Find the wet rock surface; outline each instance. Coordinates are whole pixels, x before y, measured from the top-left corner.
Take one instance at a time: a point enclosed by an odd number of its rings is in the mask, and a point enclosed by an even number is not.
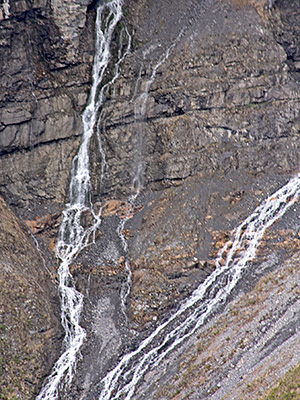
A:
[[[135,164],[140,162],[144,169],[143,182],[144,188],[140,196],[143,208],[126,223],[130,261],[133,272],[133,284],[129,302],[130,324],[136,331],[151,330],[161,321],[177,309],[180,304],[214,268],[213,260],[218,250],[229,237],[229,232],[254,209],[256,205],[286,182],[299,169],[298,145],[299,85],[295,74],[291,73],[285,48],[279,45],[271,18],[286,18],[286,5],[279,2],[271,15],[263,9],[244,7],[232,7],[230,3],[207,2],[199,7],[192,3],[185,6],[181,24],[176,28],[172,22],[172,13],[167,17],[161,8],[160,28],[156,27],[158,21],[151,18],[151,7],[146,11],[147,19],[141,19],[139,5],[134,5],[138,21],[135,36],[138,48],[125,63],[121,79],[116,84],[115,93],[120,94],[106,104],[103,140],[110,172],[103,189],[104,196],[127,197],[134,180]],[[176,386],[177,398],[208,398],[211,394],[211,385],[221,386],[227,370],[212,380],[209,374],[207,379],[190,391]],[[135,398],[172,398],[176,392],[165,384],[171,376],[153,386],[150,372]],[[251,270],[244,283],[245,292],[251,289],[259,277]],[[188,370],[181,375],[188,381],[193,375],[197,382],[203,371],[197,371],[194,375]],[[289,367],[281,369],[280,374],[299,361],[296,355]],[[154,39],[149,41],[144,33],[152,30]],[[164,29],[167,25],[172,26],[167,39]],[[164,388],[157,395],[152,393],[159,385]],[[162,59],[153,81],[151,75]],[[142,109],[146,92],[146,108]],[[275,262],[266,270],[277,267]],[[273,377],[265,387],[275,382]],[[237,388],[237,399],[241,395]],[[182,24],[186,29],[181,33]],[[226,393],[225,388],[218,393]],[[170,47],[170,54],[165,57]]]
[[[187,343],[172,357],[158,369],[158,376],[148,373],[139,391],[146,394],[134,398],[150,397],[157,399],[182,398],[195,399],[240,399],[267,398],[267,389],[275,384],[282,375],[299,362],[299,357],[296,344],[299,339],[298,325],[299,321],[297,317],[299,306],[298,275],[297,269],[299,254],[299,238],[297,232],[299,228],[299,205],[287,217],[275,224],[267,234],[254,263],[250,265],[243,283],[238,288],[239,293],[234,300],[230,302],[222,313],[214,317]],[[294,229],[281,229],[283,224],[293,225]]]
[[[143,168],[143,189],[137,200],[141,206],[126,223],[124,231],[129,245],[129,259],[133,274],[131,294],[128,300],[129,325],[141,339],[176,309],[182,302],[214,268],[213,259],[229,237],[230,231],[254,209],[256,205],[286,182],[299,168],[298,146],[299,85],[288,64],[287,50],[278,43],[272,18],[286,18],[285,4],[279,2],[271,14],[262,7],[256,8],[212,1],[199,4],[187,3],[180,11],[181,3],[176,3],[176,12],[167,14],[163,7],[159,10],[160,20],[154,4],[144,8],[143,2],[128,5],[129,19],[135,27],[135,50],[125,62],[121,78],[116,82],[114,97],[105,104],[102,138],[109,168],[102,187],[102,197],[124,202],[135,189],[134,179],[137,163]],[[151,383],[153,378],[150,373],[136,398],[172,398],[176,393],[165,385],[163,378],[155,387]],[[178,398],[208,398],[211,394],[210,385],[223,386],[221,375],[212,382],[209,374],[203,388],[197,387],[189,391],[176,386]],[[251,270],[244,281],[244,292],[251,290],[261,275]],[[171,20],[180,14],[182,24],[174,25]],[[276,267],[277,263],[270,264],[263,273]],[[110,229],[109,238],[120,246],[119,238],[112,239]],[[112,358],[125,351],[121,346]],[[83,354],[91,351],[88,344],[83,349]],[[203,371],[197,371],[194,376],[197,381]],[[153,394],[159,385],[166,388]],[[120,213],[112,204],[111,212]],[[97,170],[92,173],[96,182]],[[149,41],[149,31],[154,33]],[[295,356],[293,363],[300,361]],[[275,381],[271,379],[266,387]]]
[[[286,18],[285,4],[279,2],[271,14],[262,8],[257,9],[243,4],[220,3],[215,0],[196,5],[191,1],[182,8],[180,1],[168,16],[164,7],[160,9],[160,30],[154,4],[143,10],[143,2],[133,5],[129,2],[129,20],[137,25],[134,38],[138,47],[125,63],[121,77],[116,84],[114,98],[106,103],[104,118],[103,143],[109,166],[109,173],[104,181],[103,195],[109,197],[113,193],[124,198],[129,195],[138,163],[143,169],[143,190],[139,200],[145,205],[128,223],[131,264],[134,272],[131,302],[133,319],[149,322],[167,307],[171,307],[175,300],[193,290],[211,269],[207,265],[213,258],[213,238],[216,231],[229,231],[254,208],[258,201],[274,191],[299,169],[298,145],[299,84],[290,73],[284,48],[278,44],[270,27],[273,18]],[[182,23],[175,27],[172,19],[179,15]],[[145,33],[150,31],[154,33],[150,40]]]
[[[82,324],[87,333],[73,386],[64,393],[64,398],[93,399],[99,394],[101,379],[124,352],[134,349],[143,338],[176,309],[215,268],[213,259],[230,236],[230,231],[252,212],[259,203],[288,181],[299,169],[300,96],[299,75],[299,1],[282,1],[161,1],[128,0],[124,6],[125,19],[133,38],[131,53],[123,63],[120,77],[106,95],[100,128],[107,166],[100,188],[100,172],[103,161],[96,139],[91,143],[91,171],[95,189],[92,196],[97,208],[103,205],[103,221],[94,242],[78,256],[71,268],[77,287],[85,296]],[[45,259],[42,263],[33,249],[33,265],[45,265],[55,275],[53,252],[62,209],[66,199],[71,163],[80,143],[81,117],[91,82],[91,67],[93,59],[95,2],[69,0],[65,2],[36,0],[31,2],[15,1],[7,12],[3,9],[0,24],[1,83],[0,88],[0,191],[7,202],[25,222],[35,236]],[[191,399],[210,398],[258,398],[300,359],[297,352],[275,367],[275,360],[288,353],[298,339],[298,294],[296,286],[299,246],[298,205],[295,212],[291,213],[266,235],[258,257],[222,314],[216,316],[190,341],[156,371],[147,374],[135,398]],[[38,344],[43,361],[37,362],[33,351],[29,362],[37,369],[31,390],[22,386],[29,377],[19,378],[25,398],[33,398],[60,351],[61,331],[54,316],[58,309],[54,283],[34,267],[25,279],[19,270],[13,273],[36,302],[37,316],[45,316],[38,323],[38,332],[16,340],[17,348],[28,342],[31,351]],[[125,259],[133,270],[132,285],[125,316],[120,299],[120,291],[127,278]],[[15,307],[26,319],[26,313],[12,285],[9,307]],[[51,328],[51,334],[40,337],[44,319]],[[55,311],[47,309],[43,301],[52,297]],[[128,200],[141,185],[142,189],[134,204]],[[5,370],[4,381],[11,382],[11,369]],[[35,286],[35,276],[43,282],[42,289]],[[116,36],[113,53],[119,49]],[[279,313],[272,308],[276,298]],[[10,330],[15,321],[5,321]],[[128,252],[124,248],[123,235],[128,244]],[[11,246],[5,251],[18,254]]]

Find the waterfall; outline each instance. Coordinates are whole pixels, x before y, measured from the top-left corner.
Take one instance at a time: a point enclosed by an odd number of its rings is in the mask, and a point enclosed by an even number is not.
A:
[[[168,59],[173,49],[176,45],[186,29],[184,27],[180,32],[176,39],[173,42],[161,56],[153,68],[150,77],[146,82],[144,91],[135,99],[134,104],[134,109],[135,123],[137,127],[140,121],[141,126],[138,130],[135,135],[134,144],[135,151],[134,158],[134,167],[132,187],[135,192],[131,199],[134,201],[138,196],[142,188],[142,179],[144,171],[144,162],[142,152],[144,145],[145,134],[144,129],[144,125],[146,113],[146,109],[147,101],[149,96],[149,92],[151,85],[155,79],[158,70],[160,66],[164,64]],[[137,91],[139,82],[141,79],[141,69],[135,88],[135,97]],[[143,55],[144,61],[148,51],[146,50]]]
[[[60,227],[56,251],[57,257],[62,261],[58,270],[60,296],[61,300],[61,322],[65,331],[64,346],[64,351],[54,366],[52,372],[45,382],[36,400],[53,400],[58,398],[60,389],[68,387],[72,381],[76,366],[78,353],[86,335],[84,329],[79,325],[83,302],[83,295],[76,290],[74,280],[68,268],[78,254],[87,246],[95,241],[95,234],[101,223],[101,210],[96,212],[91,201],[91,193],[92,187],[90,173],[89,148],[91,139],[96,129],[99,147],[102,158],[102,167],[100,181],[102,180],[105,168],[105,156],[101,144],[99,132],[99,113],[104,101],[105,94],[108,89],[115,81],[119,75],[120,64],[129,52],[131,38],[127,30],[128,43],[124,51],[119,51],[118,58],[112,79],[103,86],[102,82],[105,71],[111,59],[110,46],[115,29],[122,16],[122,0],[113,0],[97,7],[95,53],[92,73],[93,81],[87,105],[82,116],[83,135],[81,145],[72,165],[69,193],[69,201],[63,214],[63,219]],[[82,224],[82,216],[88,212],[92,218],[92,223],[87,228]]]
[[[148,369],[156,367],[166,355],[181,343],[189,338],[207,319],[220,304],[224,303],[239,281],[243,271],[247,265],[256,255],[258,247],[266,229],[282,216],[298,199],[300,195],[300,173],[284,186],[268,198],[247,218],[232,232],[231,238],[220,251],[215,262],[216,268],[170,318],[156,328],[152,334],[141,342],[137,349],[123,356],[115,368],[110,371],[102,381],[102,390],[98,400],[124,399],[129,400],[133,396],[137,385]]]
[[[129,206],[130,208],[128,212],[128,216],[127,216],[122,220],[120,222],[117,229],[118,236],[120,237],[125,256],[125,271],[127,275],[125,282],[122,284],[120,292],[121,305],[121,309],[124,316],[127,322],[126,305],[126,301],[131,289],[132,273],[129,262],[127,259],[128,246],[127,241],[123,233],[124,227],[130,216],[129,215],[130,211],[132,211],[134,207],[135,197],[131,196],[128,201]]]
[[[69,267],[79,253],[96,240],[96,233],[101,223],[101,208],[98,212],[92,204],[91,197],[92,186],[90,174],[90,164],[89,155],[91,138],[95,134],[102,160],[100,184],[103,178],[106,166],[105,156],[101,142],[100,131],[101,110],[106,92],[118,77],[120,64],[129,52],[131,39],[129,33],[125,30],[128,40],[126,49],[119,52],[113,75],[110,81],[103,85],[104,73],[111,59],[110,46],[115,29],[122,16],[122,0],[112,0],[98,6],[96,24],[96,47],[93,68],[93,82],[88,102],[82,117],[83,132],[81,145],[72,165],[69,193],[69,201],[63,214],[56,251],[57,256],[61,261],[58,272],[61,303],[61,321],[65,331],[64,351],[54,366],[52,372],[45,382],[37,400],[56,400],[60,395],[60,391],[71,384],[75,371],[79,352],[86,335],[85,331],[80,325],[80,318],[83,306],[83,295],[76,290],[74,280],[70,272]],[[236,286],[249,262],[254,258],[265,231],[291,207],[300,196],[300,173],[283,187],[267,199],[244,221],[232,233],[231,238],[220,251],[215,261],[216,268],[180,307],[173,315],[160,325],[132,351],[122,356],[119,362],[102,380],[102,390],[99,396],[99,400],[123,399],[128,400],[134,396],[137,386],[147,370],[155,368],[170,352],[189,338],[228,297]],[[136,141],[138,152],[135,165],[132,183],[134,194],[127,200],[132,210],[142,187],[144,168],[141,151],[143,146],[144,132],[137,132]],[[143,122],[149,90],[160,65],[167,60],[176,40],[154,67],[150,78],[146,83],[145,90],[135,101],[136,120]],[[121,287],[121,304],[124,315],[126,300],[131,286],[131,269],[126,259],[127,280]],[[127,253],[127,242],[122,232],[128,217],[119,223],[118,233],[123,245],[123,250]],[[87,212],[93,221],[86,227],[82,221]]]
[[[150,88],[155,78],[157,71],[161,65],[167,61],[172,50],[182,35],[184,31],[183,29],[174,41],[162,55],[154,66],[149,79],[147,80],[144,91],[138,96],[137,95],[138,85],[141,79],[141,69],[137,80],[133,98],[134,102],[134,107],[135,125],[138,126],[138,122],[141,121],[142,125],[136,132],[134,140],[134,149],[135,153],[133,159],[133,165],[132,194],[127,201],[129,207],[128,214],[120,223],[118,227],[117,232],[121,240],[125,256],[127,257],[128,246],[127,241],[122,232],[124,229],[126,223],[130,217],[130,213],[132,213],[137,199],[143,187],[142,181],[144,170],[144,163],[142,151],[144,147],[144,143],[145,133],[143,127],[146,111],[146,106],[149,95]],[[127,258],[125,261],[125,268],[127,275],[126,281],[122,285],[120,294],[121,300],[121,309],[126,319],[127,319],[126,312],[126,300],[130,292],[131,286],[132,272]]]

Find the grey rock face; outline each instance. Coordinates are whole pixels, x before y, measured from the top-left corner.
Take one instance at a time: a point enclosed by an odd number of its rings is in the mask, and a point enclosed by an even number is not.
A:
[[[278,2],[271,14],[264,6],[264,18],[252,7],[231,7],[229,3],[216,1],[198,2],[176,2],[158,7],[157,2],[140,2],[128,3],[129,20],[135,28],[135,45],[133,53],[124,64],[121,77],[107,100],[103,114],[102,138],[109,168],[102,190],[104,197],[126,199],[134,190],[134,178],[139,166],[143,171],[141,202],[144,208],[134,215],[126,227],[128,231],[130,264],[133,270],[133,284],[129,302],[131,323],[136,330],[151,329],[180,303],[213,269],[213,259],[219,246],[227,240],[229,231],[254,209],[256,204],[283,184],[299,169],[299,89],[299,83],[291,73],[285,46],[279,45],[275,35],[277,27],[274,20],[288,19],[286,2]],[[150,393],[155,385],[147,382],[147,397],[168,398],[169,392]],[[96,183],[100,160],[93,165],[93,178]],[[200,389],[195,389],[195,399],[201,393]],[[136,398],[143,398],[144,393],[136,393]],[[245,284],[252,288],[254,279]],[[85,352],[92,352],[88,344]],[[180,23],[174,24],[176,17]]]
[[[92,2],[92,0],[68,0],[64,1],[60,0],[52,0],[51,4],[51,8],[53,12],[53,16],[56,23],[59,29],[63,40],[68,43],[68,47],[66,57],[69,60],[75,61],[76,55],[76,50],[79,46],[81,34],[86,22],[86,16],[87,8]]]
[[[2,73],[1,77],[0,136],[1,170],[6,171],[0,178],[1,192],[9,203],[26,206],[34,198],[39,198],[40,203],[46,203],[50,198],[60,202],[64,201],[71,161],[78,147],[81,133],[81,113],[87,98],[87,92],[90,81],[90,70],[93,57],[93,12],[86,13],[88,4],[68,3],[67,7],[57,2],[53,3],[44,1],[24,2],[20,1],[11,4],[9,17],[0,22],[0,50],[2,63],[1,68]],[[79,41],[80,35],[89,37],[91,33],[91,38],[85,43]],[[72,10],[75,21],[66,16]],[[53,184],[58,178],[60,185]],[[61,6],[66,12],[59,11]]]
[[[54,280],[55,268],[55,263],[47,264],[40,251],[37,242],[13,214],[1,197],[0,200],[1,229],[0,238],[0,282],[1,286],[0,307],[0,351],[1,355],[0,396],[7,399],[14,397],[24,399],[31,399],[35,398],[45,376],[49,373],[61,347],[61,339],[62,333],[60,325],[59,304]]]
[[[43,242],[41,235],[35,239],[1,199],[0,205],[1,223],[0,245],[1,249],[1,293],[0,297],[1,339],[1,392],[0,397],[6,398],[35,399],[45,378],[60,354],[63,334],[60,324],[60,311],[56,275],[57,262],[53,254],[55,237],[48,225],[34,218],[55,213],[64,203],[72,160],[79,146],[81,131],[81,113],[85,103],[90,82],[90,70],[93,57],[93,9],[86,12],[88,4],[77,5],[78,21],[74,15],[69,30],[63,25],[72,20],[64,14],[65,21],[55,19],[51,2],[41,1],[13,1],[2,2],[0,16],[0,152],[0,192],[6,200],[23,219],[28,219],[27,224],[35,233],[46,227],[47,232]],[[86,44],[79,40],[82,35],[90,38]],[[74,47],[70,45],[74,37]],[[57,231],[58,222],[53,231]],[[69,12],[73,4],[69,4]]]
[[[77,286],[87,296],[82,321],[90,339],[82,348],[83,359],[71,390],[74,399],[89,395],[90,388],[100,389],[97,385],[103,373],[125,348],[134,346],[118,304],[120,286],[126,278],[121,241],[116,231],[121,219],[130,216],[124,230],[129,246],[128,258],[133,272],[133,287],[128,303],[129,324],[135,338],[151,329],[180,303],[214,268],[213,259],[219,246],[228,239],[229,231],[261,201],[289,179],[299,168],[300,141],[299,30],[298,2],[289,0],[239,2],[184,0],[186,1],[128,0],[123,7],[130,33],[134,31],[131,53],[123,63],[120,77],[108,93],[101,114],[101,138],[108,165],[102,187],[98,190],[102,159],[95,139],[91,145],[91,164],[94,187],[93,198],[100,206],[105,201],[107,211],[94,247],[90,246],[76,261],[72,268]],[[94,2],[87,0],[49,1],[43,0],[2,2],[0,20],[0,57],[1,61],[0,96],[0,192],[21,217],[31,218],[61,210],[66,199],[71,162],[79,146],[81,131],[81,116],[90,86],[94,39]],[[142,189],[134,209],[126,200],[137,188],[135,183],[138,172]],[[51,231],[37,236],[53,247],[56,227]],[[47,369],[44,365],[35,384],[38,388]],[[113,59],[119,48],[116,35],[113,45]],[[112,334],[110,353],[104,349],[109,342],[109,329]],[[103,308],[104,316],[98,313],[99,306]],[[106,323],[108,329],[100,331]]]
[[[172,38],[164,44],[164,27],[150,43],[143,44],[124,66],[122,78],[116,83],[115,98],[106,103],[106,111],[104,140],[110,171],[109,179],[106,183],[105,192],[118,191],[125,193],[132,181],[138,156],[143,160],[144,184],[157,188],[199,173],[210,174],[215,172],[242,169],[254,174],[270,171],[283,171],[289,173],[295,170],[299,163],[298,146],[299,85],[288,75],[287,56],[283,48],[276,43],[271,32],[265,29],[254,9],[231,9],[216,2],[207,2],[203,10],[200,6],[192,16],[192,4],[186,4],[185,18],[173,36],[174,47],[169,56],[160,66],[146,96],[146,112],[142,115],[137,112],[156,64],[162,59],[172,44]],[[149,18],[144,27],[145,32],[156,23]],[[136,38],[142,40],[143,31],[136,30]],[[183,26],[184,34],[175,42]],[[258,156],[268,148],[266,157]],[[165,26],[169,26],[172,22],[165,20]],[[172,14],[167,18],[172,19]]]

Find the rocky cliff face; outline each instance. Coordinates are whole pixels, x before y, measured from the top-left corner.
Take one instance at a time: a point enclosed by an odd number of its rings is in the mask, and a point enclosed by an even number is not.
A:
[[[168,303],[173,304],[175,295],[180,297],[179,291],[194,288],[210,269],[200,267],[206,265],[211,255],[212,243],[218,232],[232,229],[242,217],[247,215],[255,203],[273,191],[299,169],[299,87],[296,74],[297,61],[289,61],[284,47],[277,43],[279,24],[284,33],[284,25],[293,11],[286,12],[286,4],[279,5],[270,15],[265,9],[260,16],[255,8],[211,1],[204,4],[180,3],[169,13],[163,6],[149,3],[145,11],[144,4],[129,3],[130,21],[136,28],[135,39],[138,47],[125,64],[122,77],[116,84],[114,98],[106,103],[106,114],[103,131],[105,150],[109,167],[109,175],[103,190],[105,196],[126,198],[129,193],[139,161],[143,169],[143,210],[133,218],[131,224],[130,253],[135,270],[132,294],[132,306],[133,318],[151,321]],[[146,94],[147,100],[144,112],[141,107]],[[152,82],[153,71],[159,65],[155,78]],[[149,42],[148,31],[154,32]],[[187,285],[188,276],[193,277]],[[178,18],[181,24],[174,24]]]
[[[0,242],[0,283],[1,287],[0,306],[0,334],[1,342],[0,347],[1,351],[0,364],[1,371],[0,384],[0,399],[25,398],[33,398],[37,395],[43,380],[50,371],[53,364],[61,347],[62,330],[60,329],[58,299],[55,282],[55,263],[50,264],[42,253],[35,238],[30,236],[24,224],[21,225],[2,198],[0,204],[1,225]]]
[[[1,65],[0,114],[1,194],[23,221],[18,221],[3,199],[1,202],[1,236],[0,240],[1,266],[1,318],[1,369],[0,398],[5,399],[20,398],[24,399],[35,398],[61,351],[63,332],[60,326],[60,311],[56,275],[57,262],[53,255],[59,215],[54,213],[61,208],[64,202],[71,161],[79,145],[81,130],[81,113],[90,83],[90,66],[93,56],[93,9],[87,10],[88,3],[64,3],[44,1],[7,1],[1,4],[0,23],[0,53]],[[47,231],[45,246],[39,237],[33,236],[41,231]],[[90,37],[85,44],[81,38],[85,36]],[[55,233],[50,232],[54,225]]]
[[[29,2],[17,1],[10,3],[9,16],[1,20],[1,117],[1,170],[6,172],[1,175],[1,184],[2,192],[7,201],[26,212],[40,206],[56,205],[64,201],[71,161],[79,144],[81,131],[81,113],[86,100],[86,96],[90,83],[90,67],[93,57],[92,11],[87,12],[88,2],[63,2],[35,1]]]
[[[73,398],[90,398],[97,393],[100,378],[124,350],[131,348],[179,305],[214,268],[213,259],[233,228],[254,209],[256,205],[286,182],[299,168],[300,96],[299,1],[278,0],[274,2],[256,1],[187,0],[183,1],[129,0],[124,5],[125,20],[133,39],[131,54],[124,60],[120,77],[107,95],[100,126],[102,142],[107,164],[103,184],[99,190],[99,173],[103,159],[94,140],[91,147],[91,171],[95,190],[92,194],[94,202],[103,205],[103,222],[96,243],[80,254],[72,268],[78,287],[86,296],[82,323],[88,332],[77,376],[71,389]],[[1,77],[0,134],[1,194],[18,215],[23,218],[39,242],[46,260],[40,260],[27,234],[33,264],[53,268],[52,251],[62,208],[66,199],[71,161],[79,146],[81,130],[81,115],[91,82],[91,65],[93,56],[95,3],[87,0],[50,1],[49,0],[3,2],[0,26]],[[299,226],[296,209],[268,235],[257,261],[228,311],[191,342],[186,356],[178,354],[178,360],[165,373],[147,377],[142,387],[148,398],[208,398],[213,392],[227,394],[222,382],[238,360],[246,360],[246,350],[254,341],[262,320],[256,316],[265,307],[272,314],[268,295],[276,296],[275,278],[257,283],[262,275],[280,268],[283,252],[294,259],[283,267],[281,285],[286,296],[280,305],[288,310],[290,279],[299,249],[297,233]],[[30,280],[45,279],[47,272],[28,266],[28,280],[23,290],[32,293],[32,301],[42,301],[36,307],[48,328],[38,327],[41,336],[30,337],[33,349],[37,342],[45,355],[52,341],[62,333],[52,316],[57,312],[57,299],[52,300],[54,283],[50,280],[39,290]],[[230,381],[231,389],[236,388],[236,398],[256,398],[300,360],[296,356],[283,367],[271,364],[274,372],[258,391],[255,383],[265,375],[254,368],[240,389],[237,376]],[[122,313],[119,301],[119,288],[126,278],[122,241],[116,230],[123,218],[130,216],[122,232],[128,240],[128,257],[133,273],[132,289],[128,301],[128,323]],[[32,398],[58,352],[58,343],[48,359],[38,364],[32,391],[26,391],[22,385],[14,391],[24,398]],[[228,342],[227,336],[245,341],[245,345],[228,347],[224,364],[213,362],[212,353]],[[238,310],[251,325],[243,337],[236,331],[239,324],[229,310]],[[14,294],[9,304],[25,315],[22,304]],[[141,193],[133,207],[127,198],[141,187]],[[269,260],[274,253],[276,260],[260,272],[258,265]],[[3,207],[7,227],[15,218]],[[174,384],[171,389],[159,390],[170,378]],[[19,348],[30,339],[16,336]],[[252,295],[262,304],[259,310],[251,303]],[[6,366],[4,379],[9,381],[13,373]],[[262,360],[275,353],[270,350],[261,355]],[[225,353],[218,350],[218,359],[225,359]],[[7,247],[7,254],[18,253],[11,247]],[[53,308],[45,308],[48,301],[55,302]],[[24,279],[17,268],[16,279]],[[41,334],[52,326],[49,336]],[[34,352],[31,359],[32,365],[37,363]],[[4,326],[12,327],[15,322],[10,320]],[[118,51],[117,35],[113,52]],[[280,326],[281,316],[273,316]],[[247,392],[247,383],[254,389]],[[30,378],[23,376],[20,383]]]

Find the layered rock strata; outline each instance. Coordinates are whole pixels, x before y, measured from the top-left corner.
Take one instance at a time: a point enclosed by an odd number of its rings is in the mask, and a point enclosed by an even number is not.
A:
[[[95,190],[91,195],[97,207],[103,205],[103,222],[95,244],[81,254],[72,267],[78,289],[85,293],[85,306],[82,319],[88,338],[82,349],[83,358],[71,391],[74,398],[93,395],[102,376],[123,351],[133,348],[136,342],[173,311],[213,269],[216,252],[228,238],[231,230],[254,209],[256,205],[286,182],[299,168],[300,97],[299,92],[299,5],[296,0],[258,1],[187,0],[183,1],[129,0],[124,4],[124,17],[133,39],[131,53],[124,62],[121,75],[107,96],[101,115],[101,139],[108,167],[99,190],[99,173],[103,160],[94,141],[91,146],[91,170]],[[17,387],[12,394],[33,398],[60,349],[61,332],[57,320],[50,316],[57,311],[57,303],[47,309],[53,300],[53,283],[47,269],[53,273],[53,256],[45,248],[54,248],[60,212],[67,197],[71,161],[80,144],[81,116],[91,82],[94,36],[93,28],[96,2],[71,0],[65,2],[41,0],[6,2],[1,5],[0,36],[1,79],[0,92],[0,192],[17,214],[23,218],[38,240],[45,260],[40,259],[30,239],[4,204],[2,208],[5,236],[14,235],[25,243],[26,254],[21,253],[20,244],[13,245],[3,239],[3,287],[12,297],[4,308],[3,336],[6,341],[19,317],[24,335],[18,330],[9,340],[14,340],[15,352],[29,344],[22,359],[29,361],[34,368],[31,390],[27,386],[28,374],[20,370],[20,383],[12,382],[13,365],[8,363],[15,353],[5,355],[4,380]],[[133,270],[133,287],[128,302],[128,321],[121,309],[118,291],[126,279],[125,256]],[[177,396],[206,392],[190,380],[187,385]],[[130,245],[127,255],[117,230],[122,220],[129,217],[122,232]],[[260,277],[259,273],[251,277],[243,290],[250,291]],[[140,188],[140,194],[133,207],[127,199]],[[32,334],[27,320],[32,314],[37,328]],[[24,307],[28,298],[35,305],[36,314]],[[13,277],[20,285],[26,299],[21,301]],[[16,259],[11,261],[10,257],[24,258],[25,273]],[[118,52],[117,34],[114,41],[113,54]],[[42,351],[42,361],[37,362],[36,351]],[[48,349],[59,338],[53,352]],[[157,397],[169,396],[159,391]],[[292,227],[296,236],[297,222]]]

